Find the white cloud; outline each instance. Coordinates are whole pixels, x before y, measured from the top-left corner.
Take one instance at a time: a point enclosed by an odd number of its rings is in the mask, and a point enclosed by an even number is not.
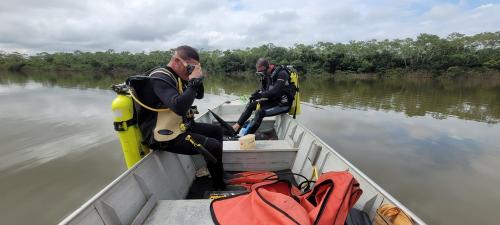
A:
[[[216,0],[185,1],[175,0],[166,1],[154,0],[74,1],[52,0],[43,1],[33,0],[3,0],[0,4],[0,49],[10,51],[32,52],[47,51],[100,51],[110,49],[133,52],[170,49],[182,44],[188,44],[205,49],[226,49],[252,47],[267,43],[290,46],[296,43],[312,44],[319,41],[344,42],[351,40],[359,40],[414,37],[421,33],[431,33],[443,36],[453,32],[472,34],[488,31],[500,31],[500,4],[487,2],[474,5],[466,0],[454,4],[430,0],[424,1],[407,0],[401,1],[384,0],[375,2],[358,0],[338,1],[284,1]]]

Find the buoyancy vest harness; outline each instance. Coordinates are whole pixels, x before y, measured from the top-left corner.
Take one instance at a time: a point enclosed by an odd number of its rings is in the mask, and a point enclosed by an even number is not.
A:
[[[349,211],[360,197],[362,192],[356,179],[347,171],[340,172],[328,172],[321,175],[312,189],[306,193],[298,194],[298,188],[283,180],[265,181],[252,185],[251,192],[226,198],[214,200],[211,204],[211,208],[212,218],[216,224],[224,225],[241,224],[298,225],[296,224],[305,225],[343,225],[347,217]]]
[[[179,94],[183,93],[182,85],[182,81],[178,76],[176,80],[176,78],[171,72],[164,68],[157,68],[152,71],[146,76],[142,75],[129,77],[125,83],[129,86],[130,94],[134,101],[143,108],[157,113],[156,122],[153,131],[153,137],[155,141],[160,142],[165,142],[174,139],[179,135],[186,131],[186,127],[183,122],[183,118],[170,109],[168,108],[155,108],[147,105],[140,100],[134,87],[134,82],[138,82],[152,79],[159,80],[168,84],[171,85],[171,83],[164,79],[172,79],[175,83],[175,87]],[[152,76],[152,75],[158,73],[165,75],[165,78]]]
[[[281,70],[285,70],[288,74],[288,80],[285,81],[286,93],[287,97],[293,100],[290,108],[289,113],[295,119],[297,115],[301,113],[300,97],[299,80],[299,76],[297,70],[291,65],[277,65],[276,68],[270,76],[268,90],[273,86],[277,79],[276,78],[277,75]]]

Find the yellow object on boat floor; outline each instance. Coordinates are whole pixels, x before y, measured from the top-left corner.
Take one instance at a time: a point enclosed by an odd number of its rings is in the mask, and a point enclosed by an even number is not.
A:
[[[404,212],[399,208],[391,204],[384,204],[378,208],[376,212],[378,212],[377,213],[374,220],[374,225],[412,225],[414,224],[412,219]]]

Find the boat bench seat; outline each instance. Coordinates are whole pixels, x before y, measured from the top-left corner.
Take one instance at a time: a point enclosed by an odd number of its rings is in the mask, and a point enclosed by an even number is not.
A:
[[[293,148],[292,145],[289,140],[256,140],[256,149],[241,150],[239,141],[224,141],[223,143],[223,147],[224,153],[231,152],[257,152],[280,151],[296,151],[299,149],[297,148]]]
[[[298,149],[293,147],[291,142],[288,140],[256,140],[256,149],[242,150],[241,151],[239,141],[225,141],[223,144],[223,161],[225,170],[230,171],[240,171],[263,170],[277,171],[278,170],[290,169],[295,159]]]
[[[237,122],[240,116],[240,114],[228,114],[221,116],[224,120],[225,121],[229,123],[234,122],[232,123]],[[276,120],[276,116],[271,116],[269,117],[265,117],[264,116],[263,121],[274,121]],[[251,119],[250,117],[249,121]]]
[[[159,200],[157,204],[143,224],[146,225],[156,225],[179,224],[189,224],[210,225],[214,225],[211,215],[210,208],[211,199],[198,199],[196,200]]]

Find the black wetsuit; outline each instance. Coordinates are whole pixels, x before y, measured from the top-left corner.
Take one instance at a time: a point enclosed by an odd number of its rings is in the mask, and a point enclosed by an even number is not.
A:
[[[292,84],[289,83],[290,79],[290,75],[286,70],[276,66],[270,75],[265,75],[262,80],[260,90],[255,91],[261,93],[261,97],[268,99],[261,101],[251,101],[247,104],[245,109],[237,122],[241,127],[246,122],[256,108],[258,103],[260,102],[260,109],[256,111],[254,119],[249,123],[245,134],[252,134],[257,131],[264,117],[273,116],[288,112],[293,101],[293,94],[291,90],[290,91]]]
[[[138,123],[145,143],[155,150],[163,150],[180,154],[194,155],[199,153],[185,138],[189,133],[197,142],[201,144],[217,159],[217,163],[213,163],[207,162],[207,167],[213,179],[214,188],[221,189],[225,187],[223,180],[222,149],[222,145],[223,131],[221,127],[215,125],[203,123],[196,123],[193,121],[186,132],[181,134],[174,139],[165,143],[158,143],[153,138],[153,131],[157,117],[157,113],[143,108],[139,105],[135,105],[138,116]],[[168,108],[174,111],[177,115],[181,115],[184,117],[196,98],[199,99],[203,98],[204,92],[202,82],[183,82],[188,84],[183,86],[183,92],[181,95],[176,88],[176,83],[171,78],[164,74],[160,73],[155,73],[150,76],[162,78],[164,81],[157,79],[149,79],[137,93],[138,96],[145,105],[157,108]],[[172,69],[167,67],[167,68],[176,78],[178,77]]]

